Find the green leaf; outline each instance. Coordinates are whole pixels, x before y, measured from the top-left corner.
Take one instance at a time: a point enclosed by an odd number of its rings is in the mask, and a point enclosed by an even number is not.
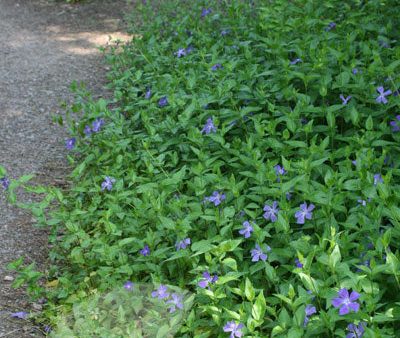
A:
[[[212,243],[213,240],[209,239],[211,240],[204,240],[198,241],[192,244],[191,248],[193,252],[196,252],[190,257],[194,257],[196,256],[207,252],[210,251],[215,248],[215,244],[214,246]]]
[[[222,262],[223,265],[226,266],[235,271],[237,271],[237,263],[235,259],[228,257],[229,258],[225,258]]]
[[[157,332],[156,338],[167,338],[169,335],[170,331],[170,327],[166,324],[165,324],[159,328]]]
[[[332,252],[329,257],[329,264],[332,269],[334,269],[336,266],[341,260],[341,256],[340,249],[338,244],[336,244]]]
[[[118,242],[118,246],[120,246],[121,247],[134,242],[137,241],[137,238],[133,237],[128,237],[123,239]]]
[[[293,328],[290,329],[288,333],[287,338],[303,338],[304,336],[304,330],[302,329],[293,327]]]
[[[373,119],[371,115],[367,118],[366,123],[365,125],[367,130],[371,131],[373,128]]]
[[[286,331],[282,326],[278,325],[277,326],[273,326],[275,327],[273,328],[271,333],[271,337],[274,337]]]
[[[350,113],[350,118],[353,124],[357,126],[359,121],[359,114],[356,108],[353,106],[352,108],[351,106]]]
[[[263,320],[266,310],[266,301],[262,291],[260,291],[259,295],[258,295],[254,304],[252,308],[252,316],[256,321],[260,321]]]
[[[328,111],[326,117],[329,128],[334,129],[336,125],[335,120],[335,114],[333,112],[329,111]]]
[[[252,284],[250,280],[246,277],[245,284],[245,295],[247,299],[251,302],[252,302],[255,296],[255,291]]]
[[[7,173],[4,167],[0,165],[0,178],[3,178],[6,174]]]
[[[286,193],[288,192],[295,187],[298,182],[304,181],[306,175],[302,174],[304,175],[300,175],[296,176],[292,179],[282,184],[281,187],[282,193]]]
[[[400,274],[400,262],[399,260],[392,252],[388,251],[386,253],[386,264],[389,265],[391,271],[395,276]]]
[[[244,240],[240,239],[236,239],[238,240],[232,240],[224,241],[217,246],[217,247],[213,249],[213,253],[216,255],[220,255],[223,253],[234,251],[242,242]]]
[[[315,279],[308,275],[302,272],[298,273],[298,274],[303,283],[303,284],[307,290],[311,290],[313,293],[317,293],[318,295],[319,291],[318,285],[315,280]]]
[[[34,176],[35,175],[24,175],[20,177],[19,177],[18,181],[21,183],[26,183],[31,180]]]
[[[348,180],[343,183],[343,189],[351,191],[359,191],[361,188],[360,183],[361,185],[361,181],[358,179],[350,179],[352,180]]]

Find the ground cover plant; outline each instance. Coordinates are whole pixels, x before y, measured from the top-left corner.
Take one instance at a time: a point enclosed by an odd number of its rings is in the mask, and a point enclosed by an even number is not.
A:
[[[46,277],[51,281],[44,290],[29,280],[40,278],[27,267],[18,282],[28,282],[32,295],[47,298],[49,303],[47,314],[54,325],[61,313],[68,313],[73,304],[126,283],[150,283],[175,286],[194,293],[193,306],[175,337],[396,337],[400,329],[400,272],[399,251],[400,229],[398,147],[400,124],[398,20],[400,6],[394,1],[237,1],[190,3],[184,1],[144,2],[132,19],[136,23],[135,32],[141,34],[129,45],[108,55],[111,68],[109,79],[114,92],[114,101],[93,101],[83,89],[76,88],[79,97],[68,113],[71,136],[65,144],[74,168],[71,174],[73,184],[66,193],[51,188],[47,200],[31,207],[41,223],[52,228],[51,240],[55,245],[51,253],[54,266]],[[14,180],[9,184],[4,172],[2,184],[14,199],[13,190],[25,181]],[[48,217],[42,212],[54,196],[60,206]]]

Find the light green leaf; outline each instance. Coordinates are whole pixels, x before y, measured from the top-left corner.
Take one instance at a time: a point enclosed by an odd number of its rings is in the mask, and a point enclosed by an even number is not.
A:
[[[247,299],[251,302],[252,302],[255,296],[255,291],[252,284],[250,280],[246,277],[245,284],[245,295]]]
[[[252,316],[256,321],[260,321],[263,320],[266,310],[266,301],[262,291],[260,291],[259,295],[258,295],[254,304],[252,308]]]

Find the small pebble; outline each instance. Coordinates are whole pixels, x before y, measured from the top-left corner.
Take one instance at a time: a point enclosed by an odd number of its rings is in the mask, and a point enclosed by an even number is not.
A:
[[[43,309],[42,305],[41,305],[37,303],[32,303],[33,310],[34,309],[38,311],[41,311]]]

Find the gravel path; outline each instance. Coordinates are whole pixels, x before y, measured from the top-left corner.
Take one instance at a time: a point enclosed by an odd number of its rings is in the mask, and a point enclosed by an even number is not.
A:
[[[60,102],[71,100],[69,86],[73,80],[84,81],[97,96],[105,95],[104,85],[105,66],[97,46],[107,43],[109,34],[113,37],[124,37],[123,31],[124,23],[121,19],[128,8],[124,0],[96,0],[77,5],[39,0],[0,0],[0,164],[5,166],[11,177],[18,177],[25,174],[36,173],[41,180],[51,183],[62,177],[65,170],[65,151],[64,144],[65,132],[51,122],[52,114],[61,113]],[[33,311],[22,291],[12,289],[8,276],[14,276],[4,268],[10,262],[23,255],[28,263],[36,260],[42,270],[46,267],[46,231],[33,228],[31,216],[10,206],[5,202],[4,197],[0,197],[0,337],[37,337],[42,336],[39,329],[24,320],[10,318],[10,312]]]

